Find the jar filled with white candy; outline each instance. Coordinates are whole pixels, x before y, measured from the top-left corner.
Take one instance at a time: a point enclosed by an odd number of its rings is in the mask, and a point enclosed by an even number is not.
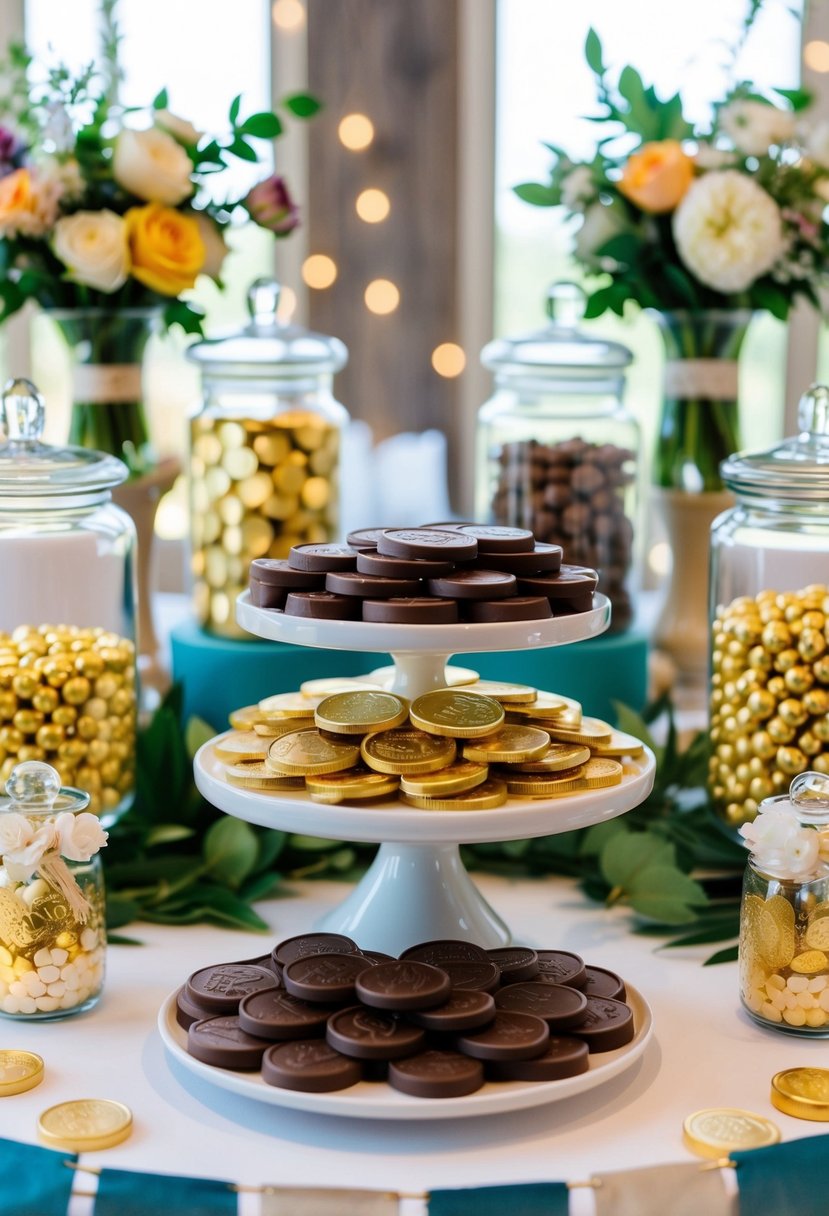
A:
[[[106,940],[104,883],[99,851],[108,838],[97,817],[87,811],[89,795],[77,789],[61,787],[58,771],[41,761],[17,764],[6,783],[7,798],[0,800],[0,1013],[16,1019],[52,1020],[90,1009],[98,1001],[103,984]]]
[[[739,829],[751,853],[745,876],[741,906],[739,960],[741,999],[746,1010],[757,1022],[789,1033],[829,1038],[829,776],[810,771],[794,778],[788,795],[763,800],[755,820]]]

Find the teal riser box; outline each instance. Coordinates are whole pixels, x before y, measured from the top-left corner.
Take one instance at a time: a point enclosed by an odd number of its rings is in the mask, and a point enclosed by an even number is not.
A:
[[[388,655],[302,647],[257,639],[230,640],[212,636],[191,620],[178,625],[171,634],[173,679],[183,685],[185,720],[197,714],[219,731],[227,729],[230,710],[255,703],[273,693],[298,689],[302,682],[315,677],[361,675],[391,661]],[[454,663],[477,670],[482,677],[524,683],[565,694],[581,701],[586,713],[613,721],[613,702],[618,701],[640,710],[646,700],[648,643],[645,635],[635,629],[622,634],[601,636],[564,647],[455,656]]]

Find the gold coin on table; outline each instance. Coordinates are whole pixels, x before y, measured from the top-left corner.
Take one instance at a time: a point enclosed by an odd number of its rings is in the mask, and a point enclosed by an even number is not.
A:
[[[267,767],[263,760],[244,764],[228,765],[225,770],[225,778],[229,784],[242,788],[267,790],[305,789],[305,782],[303,776],[286,776],[277,774]]]
[[[319,776],[308,776],[305,780],[307,789],[314,801],[329,804],[337,804],[341,802],[389,796],[397,791],[399,780],[397,776],[362,770],[347,770]]]
[[[557,718],[568,709],[565,698],[538,689],[535,701],[524,703],[509,703],[508,711],[511,716],[522,719],[528,718],[545,719],[552,719]]]
[[[456,745],[454,739],[436,736],[408,727],[368,735],[362,742],[360,750],[364,762],[371,768],[382,773],[401,775],[418,775],[444,769],[454,761],[456,754]]]
[[[479,675],[475,670],[453,665],[447,665],[444,674],[446,687],[455,687],[475,684],[479,679]],[[391,688],[396,675],[396,669],[392,664],[373,670],[365,678],[387,689]]]
[[[563,726],[558,722],[551,723],[548,729],[554,741],[592,744],[611,739],[612,729],[609,724],[599,719],[590,717],[583,717],[578,726]]]
[[[438,797],[410,794],[401,791],[400,798],[408,804],[423,810],[471,811],[497,808],[506,802],[508,795],[506,783],[498,778],[488,777],[484,782],[471,789],[453,796]]]
[[[25,1050],[5,1049],[0,1051],[0,1096],[9,1096],[27,1091],[34,1088],[44,1079],[44,1061],[39,1055]]]
[[[494,699],[460,689],[439,689],[420,696],[412,704],[409,711],[412,724],[428,733],[455,738],[474,738],[492,734],[499,730],[504,722],[504,708]]]
[[[49,1146],[78,1153],[96,1151],[115,1146],[123,1141],[130,1135],[132,1128],[132,1114],[128,1107],[119,1102],[106,1099],[83,1099],[61,1103],[48,1109],[41,1114],[38,1121],[38,1129],[41,1140]]]
[[[590,760],[591,750],[587,745],[579,744],[552,743],[549,748],[540,759],[514,764],[510,767],[516,772],[541,775],[550,774],[583,766]]]
[[[317,707],[314,716],[317,726],[335,734],[364,734],[393,729],[404,724],[408,719],[409,709],[407,701],[389,692],[364,690],[339,693],[325,698]]]
[[[478,680],[474,685],[470,685],[468,690],[480,695],[486,695],[504,704],[524,704],[536,702],[538,695],[537,689],[527,685],[487,680]]]
[[[634,736],[613,728],[609,737],[594,741],[591,746],[595,755],[605,757],[638,757],[644,754],[644,744]]]
[[[380,685],[357,677],[324,677],[305,681],[301,684],[300,691],[304,697],[325,697],[339,693],[351,691],[382,691]]]
[[[282,736],[270,743],[266,759],[266,766],[281,775],[313,775],[334,772],[354,767],[359,759],[360,751],[356,745],[336,742],[322,737],[316,729],[302,729]]]
[[[780,1132],[776,1125],[764,1117],[745,1110],[730,1108],[711,1108],[698,1111],[686,1117],[683,1123],[683,1139],[687,1148],[701,1157],[716,1159],[725,1157],[731,1152],[769,1146],[780,1141]]]
[[[460,760],[435,772],[414,776],[403,776],[400,780],[400,790],[408,794],[427,796],[432,798],[449,796],[470,790],[482,784],[488,777],[488,765],[484,763],[477,763],[467,760]]]
[[[299,692],[285,692],[268,697],[259,702],[259,709],[263,714],[277,719],[292,718],[313,718],[316,706],[322,698],[310,698]]]
[[[797,1118],[824,1122],[829,1121],[829,1070],[821,1068],[799,1067],[781,1071],[774,1075],[771,1084],[771,1104],[784,1113]]]
[[[550,737],[547,732],[538,728],[519,725],[505,725],[496,735],[465,744],[461,750],[465,759],[487,763],[518,763],[541,759],[550,746]]]
[[[240,731],[229,733],[213,745],[214,754],[219,760],[231,764],[237,764],[246,761],[264,760],[271,742],[268,738],[262,737],[252,731]]]

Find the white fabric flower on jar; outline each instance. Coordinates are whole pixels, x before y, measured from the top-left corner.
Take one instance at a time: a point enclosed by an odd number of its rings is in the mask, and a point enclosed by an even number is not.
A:
[[[771,806],[760,812],[752,823],[743,825],[739,830],[757,868],[781,879],[807,879],[815,873],[820,857],[820,837],[817,831],[802,825],[796,813],[785,806]]]
[[[29,825],[29,838],[16,848],[3,850],[3,862],[8,875],[14,882],[27,882],[37,869],[44,855],[56,846],[57,835],[54,823],[50,822],[34,829],[32,824],[25,817],[16,815],[13,817],[22,819]]]
[[[88,812],[75,813],[65,812],[56,816],[55,827],[59,841],[58,847],[62,856],[71,861],[82,862],[90,860],[107,842],[108,834],[102,827],[96,816]]]

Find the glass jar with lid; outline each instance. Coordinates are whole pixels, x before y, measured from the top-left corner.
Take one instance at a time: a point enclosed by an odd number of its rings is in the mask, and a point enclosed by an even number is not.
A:
[[[753,820],[762,799],[785,792],[794,776],[809,769],[829,774],[829,386],[813,385],[801,399],[798,412],[799,434],[768,450],[737,454],[721,464],[722,479],[737,503],[713,522],[711,537],[711,593],[712,649],[710,700],[710,790],[718,810],[732,828]]]
[[[495,374],[495,393],[479,412],[476,481],[476,517],[489,521],[532,529],[538,540],[563,546],[565,562],[596,568],[600,575],[599,588],[612,602],[611,630],[621,631],[631,623],[637,510],[638,425],[623,406],[625,371],[633,355],[623,345],[592,336],[578,326],[584,311],[584,293],[578,285],[564,282],[550,288],[547,307],[550,322],[545,328],[516,338],[494,340],[482,350],[482,363]]]
[[[43,399],[29,380],[15,380],[6,385],[0,410],[5,439],[0,447],[0,786],[19,762],[43,761],[57,769],[62,785],[77,787],[89,795],[89,810],[109,821],[131,805],[135,789],[136,697],[135,596],[135,530],[131,519],[111,501],[111,489],[127,479],[127,467],[115,457],[83,448],[50,446],[41,441],[45,413]]]
[[[190,492],[192,561],[196,616],[205,627],[224,636],[245,636],[235,621],[235,598],[246,587],[251,560],[261,557],[286,558],[292,545],[338,540],[340,487],[339,476],[341,433],[349,418],[346,409],[332,396],[333,375],[345,365],[348,352],[341,341],[277,319],[280,288],[273,280],[259,279],[248,290],[249,324],[240,332],[191,346],[187,355],[201,366],[204,405],[191,422]]]

